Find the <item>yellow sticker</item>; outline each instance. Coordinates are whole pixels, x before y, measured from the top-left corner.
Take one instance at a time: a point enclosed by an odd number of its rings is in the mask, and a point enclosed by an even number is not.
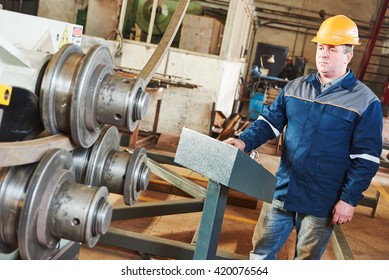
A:
[[[65,29],[62,35],[61,41],[60,41],[58,49],[59,49],[68,43],[69,41],[68,26],[66,25]]]
[[[12,87],[0,84],[0,105],[3,105],[8,106],[10,103],[12,92]]]

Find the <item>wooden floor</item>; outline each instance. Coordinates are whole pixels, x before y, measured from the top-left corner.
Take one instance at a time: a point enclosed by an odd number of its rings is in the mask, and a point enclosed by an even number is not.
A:
[[[372,207],[357,206],[354,217],[351,223],[340,226],[343,232],[354,259],[359,260],[389,260],[389,168],[380,168],[369,188],[364,194],[368,197],[375,198],[378,192],[380,195],[374,217],[372,217]],[[251,247],[251,238],[262,205],[261,201],[256,201],[252,208],[252,197],[247,201],[250,207],[233,203],[228,203],[225,213],[218,245],[218,250],[235,254],[248,258]],[[185,242],[189,244],[193,242],[201,217],[201,212],[194,213],[164,216],[160,216],[112,222],[111,227],[152,236],[162,237],[168,240]],[[87,248],[83,245],[78,259],[89,260],[110,259],[108,260],[164,259],[165,257],[147,255],[142,252],[129,250],[97,244],[94,248]],[[186,199],[179,194],[169,191],[165,192],[154,188],[142,192],[137,203]],[[271,172],[275,172],[279,162],[279,157],[268,153],[266,150],[260,150],[260,162]],[[293,259],[295,236],[293,232],[277,258],[283,260]],[[328,260],[338,259],[336,244],[332,241],[321,259]],[[110,196],[111,201],[116,205],[122,204],[120,196]],[[196,178],[202,175],[191,173]]]

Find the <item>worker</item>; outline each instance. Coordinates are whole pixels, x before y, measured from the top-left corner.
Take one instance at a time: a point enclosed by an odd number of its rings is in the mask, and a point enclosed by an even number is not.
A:
[[[278,77],[289,81],[295,79],[297,76],[297,70],[293,63],[293,58],[292,56],[288,56],[286,60],[285,66],[281,72]]]
[[[278,253],[295,227],[296,232],[294,259],[320,259],[325,250],[335,225],[344,225],[352,220],[355,208],[379,168],[379,159],[382,147],[382,132],[383,120],[381,104],[376,95],[364,84],[358,80],[348,65],[352,59],[354,46],[360,45],[357,24],[345,15],[336,15],[323,21],[316,35],[312,40],[316,45],[316,62],[317,72],[300,77],[287,83],[271,106],[265,109],[258,118],[237,138],[229,138],[224,141],[247,152],[252,151],[269,140],[284,133],[284,149],[276,175],[277,181],[272,203],[264,202],[252,237],[253,247],[249,259],[276,259]]]

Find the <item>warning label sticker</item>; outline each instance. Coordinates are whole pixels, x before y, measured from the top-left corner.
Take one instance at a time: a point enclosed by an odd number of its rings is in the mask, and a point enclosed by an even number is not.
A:
[[[59,49],[65,45],[68,44],[69,41],[68,26],[66,25],[65,29],[62,35],[61,40],[59,44],[58,49]]]
[[[73,27],[72,36],[72,43],[80,45],[81,44],[81,40],[83,32],[83,28],[81,27]]]
[[[10,103],[12,92],[12,87],[0,84],[0,105],[8,106]]]

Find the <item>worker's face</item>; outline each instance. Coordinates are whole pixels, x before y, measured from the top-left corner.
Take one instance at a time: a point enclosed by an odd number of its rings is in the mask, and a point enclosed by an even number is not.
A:
[[[336,45],[338,46],[322,44],[318,43],[316,53],[316,66],[320,75],[329,79],[335,79],[345,74],[348,65],[353,55],[352,51],[345,54],[343,45]]]

